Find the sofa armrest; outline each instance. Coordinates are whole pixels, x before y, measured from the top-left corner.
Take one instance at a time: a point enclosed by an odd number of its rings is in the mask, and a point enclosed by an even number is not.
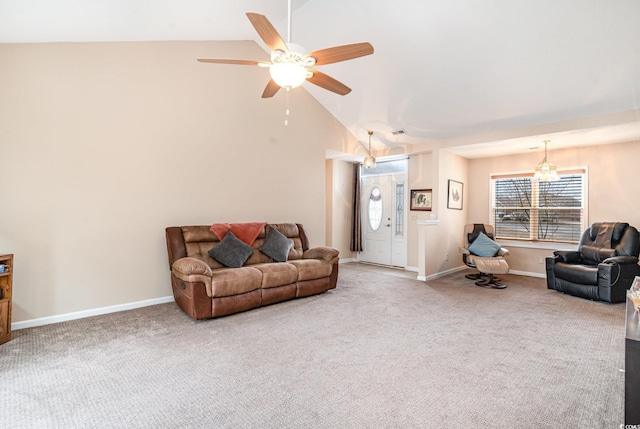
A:
[[[328,247],[317,247],[306,250],[301,257],[304,259],[320,259],[329,262],[333,263],[337,259],[339,255],[339,251],[336,249]]]
[[[210,277],[212,276],[212,271],[210,267],[203,261],[199,259],[191,257],[185,257],[177,260],[173,263],[172,268],[172,272],[181,278],[185,275],[187,277],[193,275],[204,275]]]
[[[191,257],[185,257],[177,260],[173,263],[171,272],[173,276],[181,282],[183,290],[185,287],[184,283],[203,283],[205,287],[207,295],[210,297],[212,296],[212,270],[205,262],[199,259]]]
[[[459,246],[459,253],[461,253],[465,255],[469,255],[471,254],[469,250],[463,247]]]
[[[633,256],[615,256],[613,257],[609,257],[602,261],[602,264],[627,265],[625,264],[638,264],[638,258]]]
[[[637,258],[630,256],[617,256],[606,259],[616,260],[620,263],[607,263],[603,262],[598,265],[598,292],[601,300],[614,303],[619,302],[624,302],[626,295],[626,291],[632,284],[636,276],[640,276],[640,266],[637,262]],[[632,260],[636,261],[634,264]]]
[[[554,251],[553,253],[556,257],[556,262],[575,263],[579,263],[581,258],[580,257],[580,253],[577,251]]]

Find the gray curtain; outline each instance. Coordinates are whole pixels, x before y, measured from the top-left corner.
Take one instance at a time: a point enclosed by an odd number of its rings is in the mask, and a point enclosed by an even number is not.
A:
[[[352,212],[351,233],[350,250],[359,252],[362,251],[361,223],[360,200],[360,170],[361,172],[360,164],[353,164],[353,193],[352,204],[353,208]]]

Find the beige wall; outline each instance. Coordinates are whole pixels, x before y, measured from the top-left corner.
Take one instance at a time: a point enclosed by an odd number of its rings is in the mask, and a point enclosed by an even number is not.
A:
[[[431,212],[419,211],[409,211],[408,267],[415,269],[419,266],[418,232],[419,234],[418,220],[431,220],[434,216],[439,222],[435,225],[425,227],[426,237],[425,262],[426,277],[458,267],[461,262],[458,249],[464,226],[466,222],[468,200],[467,187],[467,179],[468,161],[462,157],[440,150],[430,153],[426,153],[411,156],[409,162],[409,189],[432,189],[433,205]],[[455,210],[447,208],[448,179],[456,180],[464,184],[463,201],[463,210]]]
[[[413,189],[432,189],[432,211],[409,211],[408,217],[407,240],[407,266],[417,269],[418,265],[418,226],[417,222],[420,220],[429,220],[431,214],[437,214],[437,179],[434,174],[433,153],[424,153],[410,156],[408,162],[408,194],[410,199],[410,191]]]
[[[459,247],[462,243],[462,232],[467,221],[469,208],[469,179],[468,174],[469,164],[468,160],[452,153],[440,150],[438,154],[439,163],[438,170],[438,218],[440,222],[437,226],[431,227],[434,231],[434,236],[427,239],[427,244],[432,246],[427,252],[426,272],[427,276],[443,272],[460,266],[462,262]],[[462,210],[447,208],[448,192],[448,180],[454,180],[463,183],[463,201]]]
[[[164,232],[166,226],[251,221],[293,221],[305,224],[312,245],[325,245],[325,148],[335,140],[350,140],[347,131],[303,89],[290,92],[290,124],[285,127],[285,93],[280,93],[271,99],[260,99],[269,72],[263,68],[196,63],[197,56],[267,59],[267,54],[253,42],[154,42],[148,43],[0,44],[0,192],[0,252],[15,253],[14,322],[22,321],[163,297],[171,295]]]
[[[638,180],[638,161],[640,157],[640,142],[583,147],[569,150],[549,150],[548,160],[560,168],[581,167],[588,167],[588,223],[599,221],[626,221],[640,229],[640,188]],[[540,152],[521,155],[471,160],[469,164],[469,185],[465,193],[469,198],[469,208],[468,217],[470,223],[489,222],[489,208],[490,200],[489,177],[492,173],[527,171],[532,171],[534,166],[541,160],[542,156]],[[553,248],[538,249],[510,247],[511,254],[508,259],[511,270],[540,274],[544,274],[544,264],[540,264],[540,258],[552,255]]]

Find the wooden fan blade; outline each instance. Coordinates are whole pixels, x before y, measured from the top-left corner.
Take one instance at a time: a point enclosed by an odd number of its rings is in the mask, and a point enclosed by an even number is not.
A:
[[[262,98],[269,98],[274,96],[278,91],[281,87],[272,79],[270,79],[262,95]]]
[[[197,61],[207,63],[229,64],[242,65],[259,65],[263,61],[250,60],[228,59],[221,59],[201,58],[197,58]]]
[[[334,63],[352,59],[372,54],[374,50],[373,46],[367,42],[339,46],[318,50],[307,54],[306,57],[312,57],[316,59],[316,65],[322,65]]]
[[[345,85],[331,77],[319,71],[312,70],[313,75],[306,80],[316,85],[340,95],[345,95],[352,91],[351,89]]]
[[[250,12],[246,14],[252,24],[259,35],[271,51],[280,50],[288,53],[288,49],[285,42],[267,18],[263,15]]]

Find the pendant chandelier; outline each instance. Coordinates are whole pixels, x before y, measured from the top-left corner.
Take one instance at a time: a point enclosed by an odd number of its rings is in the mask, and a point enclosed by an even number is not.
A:
[[[533,179],[535,181],[544,182],[548,182],[559,181],[560,179],[557,173],[557,167],[553,164],[547,161],[547,145],[550,140],[545,140],[545,153],[544,158],[535,168],[535,173]]]
[[[363,163],[366,169],[367,168],[371,168],[375,167],[376,163],[376,158],[372,156],[371,149],[371,137],[373,133],[374,132],[370,130],[368,131],[369,139],[369,145],[368,154],[364,159]]]

